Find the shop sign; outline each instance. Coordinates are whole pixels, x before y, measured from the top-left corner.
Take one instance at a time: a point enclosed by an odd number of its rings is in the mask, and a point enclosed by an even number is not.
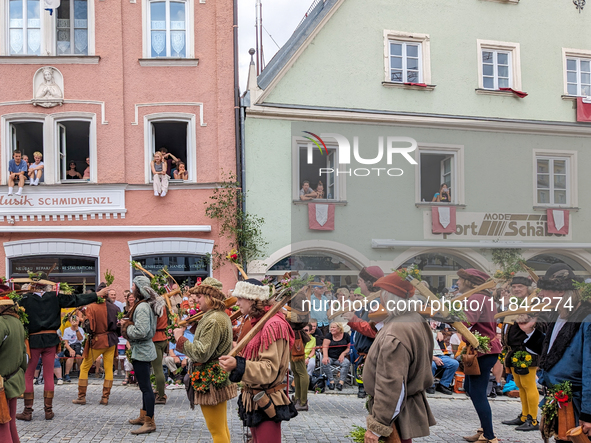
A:
[[[487,212],[466,212],[456,211],[456,231],[451,234],[446,234],[448,239],[458,240],[471,239],[491,240],[498,239],[505,241],[563,241],[572,239],[572,229],[565,235],[557,235],[548,233],[546,213],[509,213]],[[432,220],[431,211],[423,212],[424,239],[440,239],[442,234],[432,234]]]
[[[55,215],[109,213],[125,213],[125,185],[57,185],[32,187],[26,186],[21,196],[14,195],[10,196],[0,194],[0,216]]]

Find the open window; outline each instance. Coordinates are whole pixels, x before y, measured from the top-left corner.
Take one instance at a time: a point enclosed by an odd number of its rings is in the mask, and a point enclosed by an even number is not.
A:
[[[436,201],[440,203],[463,204],[464,193],[463,190],[463,173],[462,169],[463,161],[462,157],[464,149],[460,146],[442,146],[438,145],[428,146],[419,146],[417,157],[419,165],[416,183],[416,194],[417,202],[424,203]],[[444,184],[448,191],[447,195],[443,195],[440,191],[444,188]],[[437,198],[440,193],[441,198]]]
[[[44,154],[43,133],[43,123],[39,122],[15,122],[10,124],[11,153],[17,150],[21,151],[21,158],[29,164],[34,163],[35,159],[34,154],[39,153]],[[42,174],[40,182],[44,182],[44,177]],[[43,156],[42,154],[40,161],[43,162]]]
[[[90,122],[86,121],[62,121],[57,124],[57,130],[59,149],[58,161],[60,173],[59,175],[61,183],[65,183],[85,181],[90,180],[90,168],[89,164],[90,156]]]
[[[191,174],[187,166],[188,155],[189,123],[184,121],[160,121],[151,123],[151,131],[152,157],[155,152],[166,150],[167,173],[172,180],[175,180],[175,172],[178,174],[176,180],[183,181],[191,179]],[[188,172],[182,175],[183,170]]]
[[[297,180],[295,200],[339,200],[340,195],[339,188],[339,182],[343,179],[334,172],[338,169],[337,154],[336,147],[327,146],[326,152],[322,152],[315,146],[311,143],[307,144],[300,144],[298,147],[298,163]],[[311,197],[306,198],[309,194]]]

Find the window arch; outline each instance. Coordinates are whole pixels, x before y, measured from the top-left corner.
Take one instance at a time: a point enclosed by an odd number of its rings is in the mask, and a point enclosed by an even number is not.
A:
[[[580,262],[575,259],[565,255],[552,253],[553,254],[539,254],[529,258],[525,263],[539,275],[544,275],[547,269],[554,264],[566,264],[572,269],[575,274],[583,276],[588,276],[589,272]]]

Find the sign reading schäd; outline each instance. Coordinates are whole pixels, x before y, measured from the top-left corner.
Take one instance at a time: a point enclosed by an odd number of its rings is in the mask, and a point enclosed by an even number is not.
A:
[[[536,241],[563,241],[572,239],[572,228],[567,235],[548,234],[546,213],[522,213],[518,214],[491,212],[466,212],[456,211],[456,228],[454,233],[446,234],[447,238],[455,240],[470,239],[502,239],[506,241],[521,241],[525,240]],[[424,239],[440,239],[442,234],[435,234],[431,233],[432,224],[431,211],[425,211],[423,215],[424,221]]]
[[[125,204],[125,185],[67,185],[63,186],[51,186],[25,187],[22,195],[0,195],[0,216],[31,216],[64,215],[107,214],[122,214],[126,213]]]

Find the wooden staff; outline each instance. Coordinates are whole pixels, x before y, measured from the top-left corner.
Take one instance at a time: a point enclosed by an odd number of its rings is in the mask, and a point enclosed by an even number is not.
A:
[[[239,310],[235,312],[230,316],[230,319],[232,322],[236,320],[242,316],[243,315],[241,311]]]
[[[167,306],[169,310],[169,312],[172,312],[172,304],[170,300],[171,297],[181,293],[182,292],[181,289],[176,289],[170,292],[166,293],[163,294],[163,295],[167,304]]]
[[[591,443],[591,440],[583,433],[582,428],[581,426],[578,426],[567,431],[566,435],[569,440],[574,443]]]
[[[529,267],[524,263],[522,262],[520,262],[520,266],[526,271],[527,271],[533,281],[537,283],[539,279],[539,276],[536,274],[535,273],[533,269]]]
[[[452,305],[453,303],[454,302],[463,300],[483,290],[491,289],[495,287],[496,287],[497,283],[494,279],[490,279],[481,285],[474,288],[458,296],[451,300]]]
[[[292,293],[290,288],[283,289],[277,296],[275,304],[260,319],[256,324],[240,341],[230,352],[228,355],[234,357],[251,341],[258,332],[260,332],[268,320],[281,310],[285,304],[289,302],[292,297]]]
[[[186,326],[186,325],[191,323],[195,323],[201,320],[204,315],[204,312],[201,312],[183,321],[179,322],[178,326],[181,327]],[[224,301],[226,308],[229,308],[235,305],[237,301],[237,297],[230,297],[232,298],[228,298]]]
[[[167,268],[162,268],[162,271],[164,271],[164,273],[174,281],[174,283],[178,285],[178,284],[174,278],[166,269]]]
[[[479,343],[477,339],[467,327],[461,322],[452,322],[451,324],[464,338],[475,350],[479,347]],[[409,276],[407,279],[423,296],[427,298],[428,303],[432,303],[435,301],[440,302],[440,300],[424,285],[418,280]],[[444,306],[439,312],[444,318],[448,318],[450,314]]]
[[[134,262],[132,265],[135,269],[139,270],[151,279],[154,278],[154,275],[142,267],[138,262]]]
[[[232,262],[235,266],[239,272],[243,276],[244,280],[247,280],[249,278],[245,271],[243,269],[241,265],[237,263],[233,262]]]
[[[327,319],[331,320],[345,313],[354,311],[352,310],[354,309],[344,309],[331,314],[332,315],[327,315]],[[366,297],[367,302],[370,302],[380,297],[380,291],[379,291],[372,294],[369,295],[371,296]],[[352,307],[353,303],[351,303]]]

